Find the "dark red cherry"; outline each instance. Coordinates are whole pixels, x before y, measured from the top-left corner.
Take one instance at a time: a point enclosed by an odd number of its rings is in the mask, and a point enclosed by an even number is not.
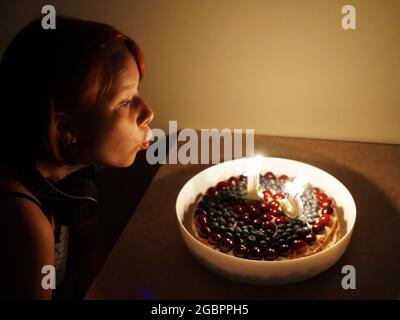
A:
[[[280,217],[284,215],[283,214],[282,210],[278,209],[272,209],[268,212],[272,215],[276,217]]]
[[[248,204],[245,209],[248,213],[253,214],[257,213],[258,211],[258,209],[256,205],[252,204]]]
[[[332,205],[332,200],[328,198],[324,200],[320,203],[320,205],[323,209],[324,208],[328,207]]]
[[[242,205],[238,204],[236,206],[235,204],[234,211],[234,212],[238,214],[242,214],[244,211],[244,209]]]
[[[276,200],[281,200],[285,198],[285,195],[281,194],[283,193],[278,193],[274,195],[273,194],[273,199]]]
[[[211,232],[210,228],[206,225],[201,225],[199,229],[198,228],[198,233],[200,237],[207,239]]]
[[[261,203],[259,206],[259,209],[261,214],[268,213],[270,209],[270,208],[267,203],[263,203],[265,202]]]
[[[286,175],[281,175],[280,177],[279,175],[279,179],[281,182],[285,182],[288,178],[288,176]]]
[[[233,253],[236,257],[245,258],[247,256],[248,248],[245,244],[237,244],[234,248]]]
[[[211,233],[208,238],[208,243],[213,246],[218,246],[219,242],[221,241],[222,237],[220,233]]]
[[[280,217],[279,217],[275,219],[275,223],[278,224],[283,224],[288,222],[287,218],[284,216]]]
[[[268,172],[263,176],[269,179],[276,179],[276,177],[273,173],[269,171],[270,172]]]
[[[255,260],[261,260],[263,255],[261,250],[258,246],[254,246],[250,248],[248,255],[248,259]]]
[[[270,215],[271,214],[265,213],[261,215],[260,220],[263,221],[263,222],[272,220],[272,216]]]
[[[268,247],[264,252],[264,256],[265,260],[267,260],[271,261],[276,259],[277,257],[278,259],[278,254],[276,250],[274,248],[270,247]]]
[[[239,180],[243,182],[246,182],[246,184],[248,180],[247,176],[241,175],[240,174]]]
[[[247,224],[251,221],[251,217],[249,213],[245,212],[246,213],[241,214],[240,219],[246,224]]]
[[[218,191],[213,187],[211,187],[207,190],[207,194],[212,197],[216,197],[218,195]]]
[[[230,177],[228,180],[228,185],[232,186],[236,186],[238,184],[239,180],[235,177]]]
[[[323,214],[319,219],[319,223],[323,224],[325,226],[331,226],[332,224],[332,219],[330,215],[328,214]]]
[[[208,220],[206,216],[202,214],[200,214],[195,217],[195,223],[197,227],[199,227],[203,225],[206,225],[208,222]]]
[[[219,244],[220,251],[224,252],[228,252],[229,251],[233,248],[234,244],[234,241],[232,239],[225,237],[226,238],[222,238]]]
[[[223,191],[227,189],[228,185],[225,181],[222,181],[218,183],[216,187],[217,190],[219,191]]]
[[[206,216],[207,214],[205,210],[200,208],[197,208],[195,211],[195,216],[202,215]]]
[[[272,197],[273,196],[272,192],[268,189],[266,189],[262,192],[264,196],[268,197]]]
[[[268,204],[271,209],[278,209],[280,206],[279,202],[275,200],[271,201],[268,203]]]
[[[323,232],[325,228],[325,226],[321,223],[318,222],[316,223],[312,226],[312,231],[314,234],[318,234]]]
[[[327,200],[327,195],[325,193],[321,192],[320,191],[317,195],[317,199],[321,202],[323,202],[326,198]]]
[[[262,224],[262,229],[267,230],[271,230],[275,231],[276,229],[276,225],[271,221],[267,221]]]
[[[327,214],[331,215],[333,212],[334,211],[332,207],[325,207],[327,208],[323,208],[321,212],[323,216],[324,215]]]
[[[302,252],[306,250],[306,241],[298,239],[297,239],[293,241],[293,249],[298,253]]]
[[[316,235],[312,233],[308,234],[305,238],[306,243],[309,245],[313,245],[315,243],[316,239]]]
[[[203,200],[199,201],[198,205],[196,206],[199,208],[206,209],[207,206],[206,205],[205,201],[201,201]]]
[[[312,192],[314,195],[318,195],[316,194],[320,193],[320,189],[316,187],[315,187],[313,189],[312,187]]]

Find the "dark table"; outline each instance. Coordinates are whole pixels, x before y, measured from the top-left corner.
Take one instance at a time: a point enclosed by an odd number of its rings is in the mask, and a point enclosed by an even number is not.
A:
[[[344,183],[353,195],[357,206],[357,219],[351,243],[343,256],[333,267],[312,279],[295,284],[273,287],[249,285],[225,279],[202,266],[193,258],[181,239],[176,219],[175,202],[181,187],[194,175],[210,165],[162,165],[158,171],[108,258],[87,294],[86,299],[287,299],[400,299],[400,146],[396,145],[263,136],[255,136],[255,152],[268,156],[287,158],[305,162],[323,169],[336,177]],[[342,267],[349,264],[356,268],[356,290],[345,290],[341,288]]]

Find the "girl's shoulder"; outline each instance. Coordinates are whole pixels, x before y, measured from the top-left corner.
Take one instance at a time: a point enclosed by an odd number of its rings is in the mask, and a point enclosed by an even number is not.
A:
[[[32,231],[40,232],[46,234],[53,233],[53,228],[51,223],[35,200],[36,198],[22,183],[15,179],[12,171],[0,166],[0,202],[1,224],[11,231],[22,231],[25,229],[32,229]]]
[[[2,288],[0,291],[0,297],[4,296],[17,298],[40,299],[42,298],[47,299],[51,297],[51,293],[42,289],[41,283],[43,266],[48,265],[54,265],[54,233],[52,225],[38,205],[27,198],[12,195],[23,194],[28,197],[33,196],[26,187],[12,176],[9,171],[0,170],[0,225],[2,226],[0,234],[0,250],[2,259],[5,263],[0,263],[0,283],[2,283]]]

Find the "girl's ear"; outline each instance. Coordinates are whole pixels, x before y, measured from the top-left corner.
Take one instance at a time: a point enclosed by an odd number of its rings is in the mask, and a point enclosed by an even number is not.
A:
[[[63,144],[67,145],[71,145],[76,143],[77,142],[77,138],[75,133],[73,132],[75,131],[71,122],[71,117],[68,113],[64,112],[56,112],[54,116],[54,121],[56,132],[56,134],[57,140]]]

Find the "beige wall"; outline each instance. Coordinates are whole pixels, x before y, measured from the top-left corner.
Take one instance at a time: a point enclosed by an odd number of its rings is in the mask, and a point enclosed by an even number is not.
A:
[[[141,92],[156,111],[155,126],[167,129],[168,120],[177,120],[179,127],[206,128],[253,128],[259,133],[275,135],[395,143],[400,143],[400,1],[357,0],[281,1],[166,0],[118,1],[2,1],[0,5],[0,53],[14,34],[30,19],[39,14],[42,5],[50,3],[56,6],[57,13],[110,23],[136,38],[144,51],[147,65]],[[357,30],[342,30],[341,25],[341,7],[346,4],[355,5],[357,12]]]

